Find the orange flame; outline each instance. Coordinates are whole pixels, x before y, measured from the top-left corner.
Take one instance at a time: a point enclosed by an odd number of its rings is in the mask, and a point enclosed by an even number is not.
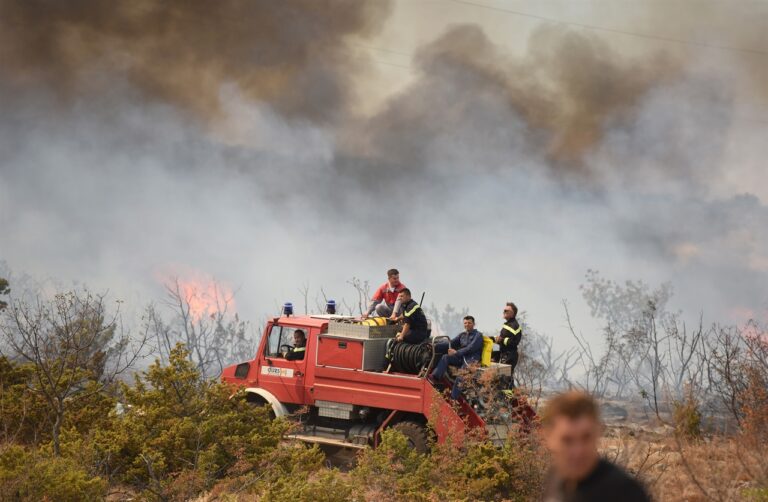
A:
[[[232,313],[236,311],[233,291],[228,285],[199,272],[189,272],[182,275],[175,276],[170,279],[166,278],[163,282],[172,294],[177,294],[188,310],[190,318],[193,322],[198,322],[207,317],[213,317],[217,314]]]

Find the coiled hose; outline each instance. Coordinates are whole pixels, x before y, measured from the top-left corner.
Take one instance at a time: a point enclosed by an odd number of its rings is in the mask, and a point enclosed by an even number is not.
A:
[[[423,367],[429,364],[432,356],[432,345],[428,343],[416,344],[403,343],[401,342],[394,345],[391,351],[392,370],[396,372],[411,374],[419,374]]]

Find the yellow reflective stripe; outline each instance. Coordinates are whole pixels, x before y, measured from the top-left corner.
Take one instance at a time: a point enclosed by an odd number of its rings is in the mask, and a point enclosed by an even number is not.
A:
[[[407,317],[410,317],[416,310],[420,308],[420,306],[419,304],[415,304],[415,306],[409,311],[407,311],[403,314]]]
[[[305,347],[295,347],[297,348],[293,348],[293,352],[305,352]]]
[[[520,334],[521,330],[521,327],[517,327],[519,328],[516,330],[512,328],[512,327],[505,324],[502,327],[502,329],[504,329],[508,331],[513,335],[517,335]]]

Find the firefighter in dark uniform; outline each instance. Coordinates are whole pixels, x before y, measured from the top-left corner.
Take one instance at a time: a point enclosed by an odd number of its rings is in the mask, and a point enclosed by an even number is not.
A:
[[[399,342],[404,342],[414,344],[419,344],[425,341],[428,337],[428,325],[426,317],[420,305],[412,299],[410,290],[406,288],[399,293],[399,300],[402,305],[402,312],[400,319],[403,324],[402,330],[397,335],[395,340]]]
[[[500,349],[498,362],[511,365],[512,374],[514,377],[514,370],[518,360],[518,346],[522,337],[522,329],[516,318],[518,309],[514,303],[508,302],[505,307],[503,313],[505,321],[498,335],[495,340],[499,345]]]
[[[285,358],[287,360],[303,360],[305,356],[306,344],[306,336],[303,330],[296,330],[294,333],[294,346],[286,353]]]
[[[398,294],[398,302],[402,305],[401,314],[398,319],[402,323],[402,327],[395,337],[387,341],[385,356],[388,363],[387,373],[391,367],[393,350],[396,344],[400,343],[415,344],[420,344],[427,340],[429,336],[428,322],[422,308],[417,302],[412,299],[410,290],[405,288]]]

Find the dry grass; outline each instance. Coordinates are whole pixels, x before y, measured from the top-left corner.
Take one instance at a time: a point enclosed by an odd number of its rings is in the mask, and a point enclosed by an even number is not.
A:
[[[602,442],[601,449],[604,455],[624,467],[644,482],[657,501],[711,501],[768,500],[768,486],[766,482],[768,471],[766,450],[747,435],[727,437],[717,436],[694,440],[680,438],[673,433],[662,435],[652,432],[634,432],[623,429],[609,429]]]

